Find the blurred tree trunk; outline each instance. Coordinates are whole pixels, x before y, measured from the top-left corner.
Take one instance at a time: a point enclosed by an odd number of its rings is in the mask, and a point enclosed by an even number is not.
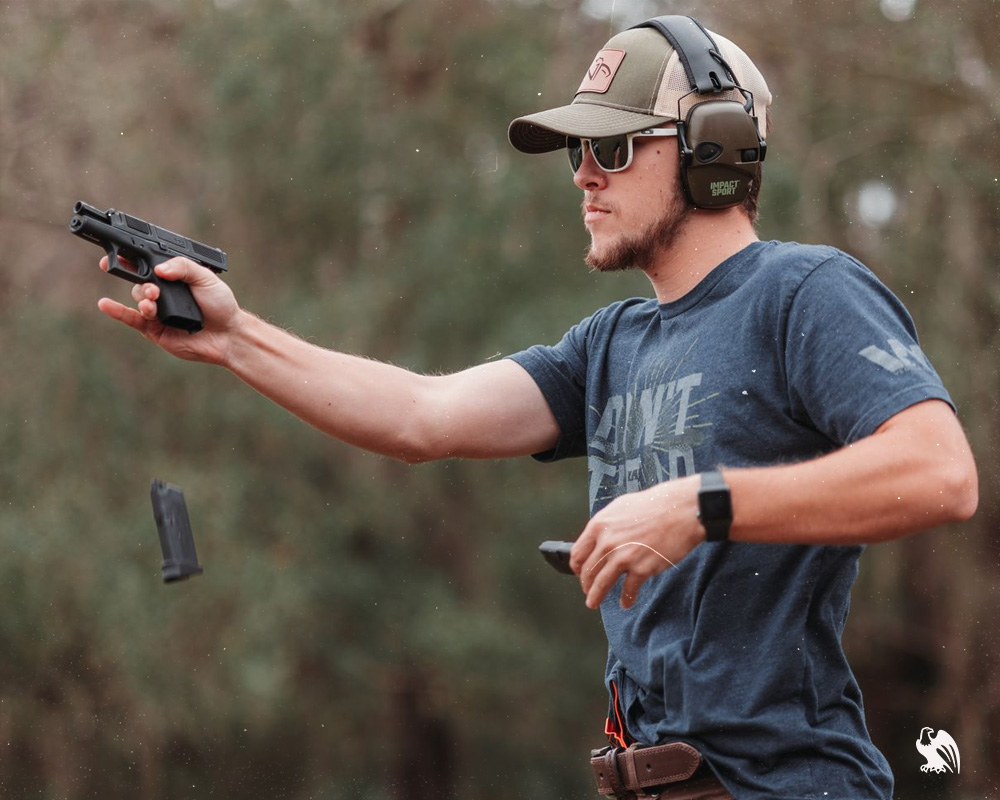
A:
[[[456,762],[453,733],[447,720],[434,709],[428,682],[419,669],[412,665],[403,664],[392,682],[392,706],[395,714],[396,750],[396,764],[392,783],[395,800],[453,800],[455,796],[455,778]]]

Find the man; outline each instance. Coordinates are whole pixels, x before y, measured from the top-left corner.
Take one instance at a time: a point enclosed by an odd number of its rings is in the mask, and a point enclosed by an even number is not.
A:
[[[972,516],[978,501],[976,467],[947,393],[921,351],[907,310],[863,265],[833,248],[758,241],[753,223],[763,141],[741,144],[737,161],[755,185],[738,204],[729,203],[732,181],[712,179],[707,187],[724,198],[694,202],[696,175],[679,157],[678,122],[697,128],[686,106],[728,99],[712,109],[764,132],[770,93],[751,59],[722,36],[688,31],[675,46],[684,18],[669,18],[664,25],[631,29],[613,37],[594,60],[572,105],[514,120],[508,133],[514,146],[531,153],[568,147],[591,244],[587,259],[594,270],[643,269],[656,297],[615,303],[574,326],[556,347],[537,347],[451,375],[430,376],[312,346],[240,309],[228,287],[209,271],[181,258],[156,268],[162,277],[188,282],[205,316],[205,329],[193,337],[156,322],[156,286],[135,287],[136,310],[103,298],[99,307],[178,357],[221,365],[304,420],[342,441],[413,463],[449,457],[588,456],[592,517],[570,555],[590,608],[601,610],[608,637],[609,734],[616,745],[594,756],[599,791],[624,798],[890,798],[892,771],[867,734],[859,690],[839,644],[861,547]],[[717,61],[721,89],[694,93],[689,66],[707,53]],[[699,152],[709,162],[722,157],[710,148]]]

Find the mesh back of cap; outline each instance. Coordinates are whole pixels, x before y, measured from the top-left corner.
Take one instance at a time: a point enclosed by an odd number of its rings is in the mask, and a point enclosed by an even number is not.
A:
[[[654,107],[654,115],[684,118],[691,106],[699,102],[723,99],[745,103],[745,98],[738,90],[700,95],[693,93],[685,71],[678,54],[674,51],[668,61]],[[762,75],[747,55],[738,46],[712,31],[712,37],[718,45],[719,52],[735,73],[738,83],[754,96],[754,112],[759,121],[759,129],[762,136],[766,135],[766,113],[771,101],[771,94]],[[678,103],[681,111],[678,115]]]

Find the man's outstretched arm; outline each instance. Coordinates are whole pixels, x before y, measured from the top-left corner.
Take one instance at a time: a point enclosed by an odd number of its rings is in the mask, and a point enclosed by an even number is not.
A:
[[[451,457],[490,458],[521,456],[553,448],[559,435],[558,425],[534,380],[518,364],[506,360],[482,364],[452,375],[423,376],[392,365],[317,347],[240,309],[230,289],[213,272],[179,257],[156,268],[161,277],[188,282],[205,318],[204,330],[194,335],[164,326],[156,320],[157,287],[151,283],[134,287],[135,310],[105,297],[98,305],[105,314],[124,323],[178,358],[222,365],[265,396],[323,432],[352,445],[412,463]]]

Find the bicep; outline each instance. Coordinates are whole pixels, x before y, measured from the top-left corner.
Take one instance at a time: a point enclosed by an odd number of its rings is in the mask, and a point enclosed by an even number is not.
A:
[[[884,422],[870,438],[873,443],[883,445],[892,460],[892,471],[906,472],[909,468],[919,481],[926,497],[943,497],[953,512],[953,519],[967,519],[975,511],[978,501],[978,477],[974,457],[965,433],[952,408],[942,400],[930,399],[913,405],[899,412]]]
[[[950,405],[940,399],[930,399],[914,404],[900,411],[889,418],[876,429],[873,435],[891,434],[901,442],[905,442],[921,449],[927,449],[951,455],[969,452],[968,444],[963,429]]]
[[[427,378],[425,401],[426,416],[424,423],[435,457],[494,458],[530,455],[552,449],[560,437],[560,428],[543,394],[534,380],[522,366],[507,359],[479,365],[454,374]]]
[[[900,452],[910,452],[921,455],[926,460],[953,466],[961,470],[975,470],[974,458],[967,437],[952,407],[942,400],[929,399],[910,406],[889,418],[876,429],[873,436],[883,436],[888,438],[873,440],[883,442]]]

